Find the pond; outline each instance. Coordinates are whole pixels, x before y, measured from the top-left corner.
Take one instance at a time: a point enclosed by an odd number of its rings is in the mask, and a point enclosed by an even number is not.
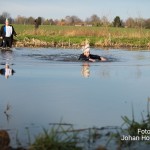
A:
[[[7,62],[15,72],[15,73],[7,78],[3,75],[0,76],[0,116],[1,120],[0,125],[0,129],[8,129],[14,139],[17,133],[23,141],[27,140],[27,134],[24,128],[29,128],[32,135],[36,135],[41,132],[42,128],[47,128],[50,123],[57,123],[61,122],[74,124],[74,128],[86,128],[96,126],[96,127],[113,126],[120,126],[123,122],[120,116],[127,116],[132,119],[132,111],[134,111],[134,116],[136,120],[141,120],[141,112],[145,117],[147,114],[147,100],[150,95],[150,51],[146,50],[136,51],[116,49],[105,50],[92,48],[91,53],[100,55],[108,58],[108,62],[100,62],[88,63],[77,61],[82,50],[70,49],[38,48],[14,48],[13,51],[0,51],[0,69],[4,68]]]

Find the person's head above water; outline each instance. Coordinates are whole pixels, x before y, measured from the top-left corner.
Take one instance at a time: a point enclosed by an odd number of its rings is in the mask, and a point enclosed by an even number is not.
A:
[[[82,49],[84,55],[88,57],[90,53],[90,49],[89,44],[86,44]]]
[[[89,43],[86,43],[84,47],[82,47],[82,50],[84,52],[80,55],[79,60],[90,61],[91,62],[95,62],[97,60],[102,61],[106,61],[106,58],[102,57],[103,56],[95,55],[90,53],[90,48]]]

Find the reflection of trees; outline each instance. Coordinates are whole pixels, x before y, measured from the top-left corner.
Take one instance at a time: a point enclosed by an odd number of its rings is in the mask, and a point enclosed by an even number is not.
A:
[[[100,73],[100,77],[106,78],[110,77],[110,72],[109,68],[105,68],[101,69]]]
[[[90,64],[87,62],[85,62],[82,64],[81,75],[86,78],[90,77],[91,73],[90,75]],[[104,68],[100,70],[100,76],[103,77],[109,77],[110,75],[109,74],[109,70],[106,68]]]
[[[129,79],[133,78],[136,79],[140,79],[142,76],[142,72],[141,68],[142,70],[141,66],[137,65],[134,66],[133,64],[132,68],[133,67],[132,71],[131,68],[130,70],[131,66],[127,66],[124,67],[129,67],[129,71],[128,68],[126,72],[124,68],[125,73],[122,72],[122,68],[121,67],[121,71],[119,66],[119,69],[115,68],[114,68],[111,66],[104,66],[96,67],[96,70],[95,68],[97,75],[98,75],[102,78],[112,78],[114,75],[115,73],[115,77],[124,77],[125,79]],[[81,75],[86,78],[90,77],[91,75],[90,67],[93,67],[89,65],[91,64],[87,62],[84,62],[82,65],[81,71]]]
[[[137,70],[136,77],[139,78],[141,77],[142,73],[140,69],[140,66],[137,66]]]
[[[8,62],[6,63],[10,63],[11,60],[12,62],[13,58],[13,51],[11,50],[1,50],[1,55],[4,60]]]
[[[113,73],[112,73],[114,70],[116,77],[119,76],[117,77],[122,77],[126,78],[131,79],[132,76],[134,79],[140,79],[142,77],[142,73],[141,66],[139,65],[133,66],[135,65],[131,66],[134,67],[130,72],[130,66],[126,66],[129,67],[129,70],[127,70],[127,74],[125,73],[124,75],[123,73],[119,68],[118,71],[115,67],[115,69],[111,68],[111,65],[110,67],[106,66],[104,66],[104,67],[100,69],[100,74],[99,72],[100,77],[107,78],[108,78],[112,77]]]

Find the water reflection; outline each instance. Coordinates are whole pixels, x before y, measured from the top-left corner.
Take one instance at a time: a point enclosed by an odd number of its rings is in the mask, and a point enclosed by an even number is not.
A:
[[[87,78],[91,77],[92,73],[91,75],[91,67],[93,67],[93,68],[98,66],[93,66],[92,63],[90,67],[90,62],[83,62],[81,69],[81,75],[85,78]],[[101,69],[96,70],[99,72],[100,77],[105,78],[110,78],[110,73],[111,71],[107,68],[104,67]]]
[[[7,122],[8,124],[11,118],[10,109],[11,111],[11,105],[9,104],[7,104],[5,109],[4,112],[4,113],[6,117]]]
[[[10,68],[9,64],[5,64],[5,68],[0,69],[0,74],[5,76],[6,80],[7,79],[15,73],[15,71],[14,70]]]
[[[83,77],[88,78],[90,75],[90,66],[88,62],[84,62],[82,65],[81,74]]]
[[[1,49],[0,54],[2,57],[2,58],[5,62],[9,62],[10,63],[13,59],[13,51],[9,50],[2,50]]]
[[[96,63],[81,62],[77,61],[80,52],[71,50],[63,50],[49,49],[33,50],[23,49],[21,50],[15,50],[12,52],[0,52],[0,68],[5,69],[5,63],[9,64],[11,69],[13,63],[15,63],[15,69],[18,70],[15,78],[10,77],[10,80],[5,80],[5,78],[0,78],[1,87],[0,88],[1,93],[0,102],[0,106],[6,104],[2,108],[2,114],[0,126],[10,128],[10,129],[17,128],[21,137],[24,139],[22,128],[25,126],[32,128],[31,134],[37,134],[40,130],[39,126],[46,126],[50,122],[58,122],[62,116],[65,122],[75,124],[77,128],[96,126],[119,125],[121,121],[120,116],[124,115],[129,117],[131,114],[130,103],[132,102],[135,108],[135,114],[145,109],[145,101],[141,101],[149,95],[150,86],[149,81],[150,74],[149,67],[149,52],[144,53],[140,51],[145,56],[144,60],[138,59],[136,57],[140,52],[117,51],[106,51],[110,53],[107,55],[103,52],[108,57],[109,61],[107,62],[94,62]],[[11,112],[8,105],[6,106],[8,99],[14,110]],[[141,116],[141,112],[137,117],[139,119]],[[5,123],[6,118],[9,125]],[[94,52],[98,54],[99,50]],[[30,127],[31,123],[35,125]]]

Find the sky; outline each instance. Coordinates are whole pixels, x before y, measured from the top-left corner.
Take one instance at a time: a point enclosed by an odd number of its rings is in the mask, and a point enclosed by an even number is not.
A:
[[[150,18],[150,0],[22,0],[1,0],[0,5],[0,15],[4,12],[8,12],[12,18],[16,18],[18,15],[26,17],[30,17],[31,16],[35,18],[40,17],[42,17],[46,19],[62,19],[66,17],[67,16],[76,16],[83,20],[84,20],[90,17],[95,14],[100,17],[104,16],[108,18],[108,20],[112,20],[117,16],[118,16],[123,20],[125,20],[130,17],[134,18],[138,18],[140,17],[146,19]]]

